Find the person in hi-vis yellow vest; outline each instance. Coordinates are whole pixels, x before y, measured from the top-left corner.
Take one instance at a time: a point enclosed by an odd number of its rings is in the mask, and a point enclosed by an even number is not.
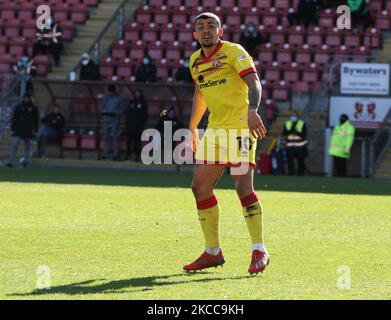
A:
[[[340,115],[340,124],[334,127],[332,134],[329,150],[329,154],[333,157],[334,161],[334,171],[337,176],[347,176],[347,161],[350,157],[350,153],[354,140],[355,133],[355,129],[353,125],[349,122],[349,117],[345,114]]]
[[[286,141],[286,151],[288,166],[288,175],[294,175],[296,174],[301,175],[305,175],[305,158],[307,155],[307,145],[308,143],[306,138],[307,134],[307,130],[305,122],[299,118],[298,113],[294,112],[289,120],[285,122],[283,133],[285,137]],[[296,172],[295,159],[297,159],[297,170]]]

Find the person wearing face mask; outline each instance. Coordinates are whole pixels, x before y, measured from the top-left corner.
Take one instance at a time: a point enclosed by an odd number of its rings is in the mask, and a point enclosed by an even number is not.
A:
[[[307,155],[307,147],[308,141],[306,140],[307,130],[305,122],[299,118],[298,113],[294,112],[291,117],[290,120],[286,121],[284,128],[283,133],[286,139],[286,152],[288,164],[288,175],[294,175],[296,174],[301,175],[305,175],[305,158]],[[297,158],[297,171],[295,162]]]
[[[266,42],[265,38],[261,36],[260,32],[258,31],[253,23],[249,23],[243,31],[241,32],[239,42],[243,47],[250,55],[254,57],[255,56],[257,47],[262,43]]]
[[[350,123],[349,118],[345,113],[340,116],[340,124],[334,127],[332,134],[331,139],[329,150],[329,154],[333,157],[334,161],[334,169],[336,176],[345,177],[347,174],[347,161],[350,157],[350,152],[354,141],[355,131],[354,126]]]
[[[189,67],[189,62],[187,61],[185,61],[183,65],[178,69],[175,75],[175,78],[177,82],[182,83],[193,83],[193,81]]]
[[[82,80],[98,81],[101,80],[101,74],[100,76],[99,66],[91,59],[89,54],[88,53],[84,53],[81,57],[81,62],[79,79]]]
[[[25,145],[24,155],[22,165],[27,167],[31,163],[30,159],[31,149],[31,141],[33,137],[36,133],[38,128],[38,109],[32,102],[30,94],[26,93],[23,98],[23,100],[15,109],[13,114],[11,126],[12,134],[12,142],[11,153],[9,161],[7,166],[12,167],[15,163],[17,152],[21,141],[23,140]]]
[[[151,59],[147,54],[143,59],[141,64],[137,69],[135,77],[137,82],[142,82],[146,83],[151,82],[156,82],[157,69],[155,65],[153,63]]]
[[[21,58],[12,68],[13,72],[23,77],[26,81],[27,90],[32,88],[32,78],[36,76],[37,70],[36,65],[33,59],[30,59],[29,55],[28,54],[26,49]]]

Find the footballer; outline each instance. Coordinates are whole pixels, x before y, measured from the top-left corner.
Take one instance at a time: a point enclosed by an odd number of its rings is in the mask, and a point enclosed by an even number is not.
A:
[[[193,262],[182,268],[187,271],[195,271],[207,268],[221,266],[226,262],[220,245],[219,232],[219,203],[213,191],[215,185],[227,166],[231,167],[231,175],[243,209],[243,213],[252,242],[251,262],[247,272],[254,274],[264,271],[270,259],[264,244],[263,231],[262,205],[258,196],[254,191],[253,180],[257,139],[262,139],[267,133],[261,118],[257,113],[261,100],[262,88],[252,58],[243,47],[237,44],[221,40],[223,31],[219,17],[212,13],[205,12],[197,16],[194,22],[195,26],[194,38],[200,43],[201,48],[191,55],[189,66],[195,85],[195,91],[189,128],[192,134],[192,145],[196,160],[192,184],[192,189],[196,202],[198,215],[205,241],[205,251]],[[197,128],[207,108],[209,112],[208,126],[201,140],[199,140]],[[242,174],[232,174],[233,167],[248,167]],[[224,139],[220,134],[225,134]]]

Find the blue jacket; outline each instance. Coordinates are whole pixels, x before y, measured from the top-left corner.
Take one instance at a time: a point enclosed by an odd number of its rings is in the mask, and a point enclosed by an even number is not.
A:
[[[103,115],[116,116],[121,116],[124,112],[124,104],[123,99],[120,95],[116,94],[109,94],[104,97],[102,104],[101,111],[102,116]]]

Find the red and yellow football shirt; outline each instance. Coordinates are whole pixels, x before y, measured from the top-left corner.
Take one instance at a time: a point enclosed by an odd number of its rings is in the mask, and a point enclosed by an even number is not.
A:
[[[210,115],[209,114],[208,128],[226,128],[239,129],[248,128],[248,87],[242,77],[250,73],[256,73],[255,65],[252,58],[241,45],[225,41],[221,41],[213,52],[207,57],[205,57],[201,48],[191,55],[189,66],[194,82],[198,85],[205,99]]]

